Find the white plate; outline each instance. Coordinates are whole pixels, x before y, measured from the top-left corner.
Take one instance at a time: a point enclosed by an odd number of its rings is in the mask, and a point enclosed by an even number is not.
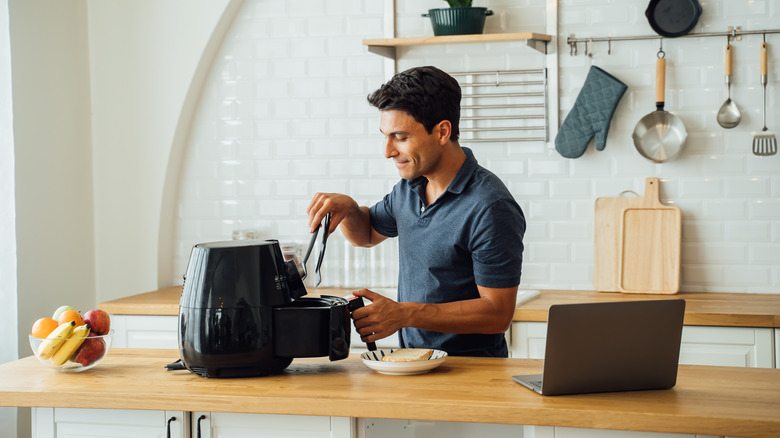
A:
[[[382,374],[395,375],[412,375],[426,373],[442,364],[446,359],[447,353],[441,350],[434,350],[430,358],[426,360],[407,362],[384,362],[380,359],[396,349],[384,350],[379,350],[371,351],[361,354],[361,358],[364,364],[370,368]]]

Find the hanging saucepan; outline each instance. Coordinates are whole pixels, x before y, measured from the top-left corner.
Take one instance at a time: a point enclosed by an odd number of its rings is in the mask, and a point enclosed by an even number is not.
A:
[[[636,149],[643,157],[656,163],[661,163],[676,158],[682,150],[687,137],[687,132],[685,126],[679,118],[664,110],[665,78],[665,72],[666,62],[663,51],[659,51],[656,66],[656,110],[643,117],[636,125],[632,136]]]
[[[651,0],[645,13],[653,30],[660,35],[666,37],[679,37],[688,34],[696,25],[702,13],[702,8],[698,0]]]

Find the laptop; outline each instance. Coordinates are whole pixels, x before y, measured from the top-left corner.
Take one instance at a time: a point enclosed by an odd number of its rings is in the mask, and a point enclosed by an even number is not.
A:
[[[673,388],[676,382],[685,304],[683,299],[552,305],[549,310],[543,374],[512,376],[513,380],[543,395],[557,395]]]

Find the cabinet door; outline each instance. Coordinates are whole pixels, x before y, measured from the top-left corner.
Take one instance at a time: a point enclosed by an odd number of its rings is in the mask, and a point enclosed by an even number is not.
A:
[[[543,359],[545,354],[547,322],[513,322],[510,329],[511,335],[509,338],[511,340],[510,347],[510,354],[512,358],[535,359]]]
[[[143,348],[166,349],[178,349],[178,316],[166,315],[157,316],[149,315],[111,315],[112,327],[115,332],[112,348]]]
[[[733,327],[691,326],[685,326],[683,332],[679,364],[683,364],[773,368],[773,339],[772,328]]]
[[[192,438],[254,438],[267,436],[277,438],[285,437],[306,438],[354,438],[354,419],[345,417],[310,416],[257,414],[223,413],[193,412],[190,417],[192,434]]]
[[[175,411],[125,410],[102,409],[45,408],[33,408],[33,438],[77,438],[90,437],[113,438],[165,438],[169,436],[177,438],[189,438],[188,418],[185,412]]]

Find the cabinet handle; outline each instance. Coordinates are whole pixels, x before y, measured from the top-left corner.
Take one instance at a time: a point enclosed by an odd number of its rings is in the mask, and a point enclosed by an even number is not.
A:
[[[200,415],[197,421],[197,438],[201,438],[201,421],[206,419],[206,416],[204,415]]]
[[[171,438],[171,422],[176,421],[176,417],[170,417],[167,421],[167,438]]]

